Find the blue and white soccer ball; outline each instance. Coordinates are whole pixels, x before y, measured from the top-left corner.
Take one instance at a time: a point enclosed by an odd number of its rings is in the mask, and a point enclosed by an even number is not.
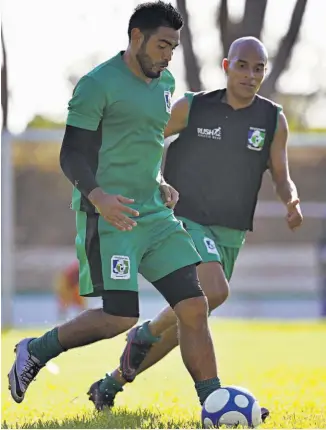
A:
[[[254,428],[262,423],[261,412],[261,408],[257,400],[252,393],[242,387],[232,386],[228,386],[219,389],[210,394],[204,402],[202,410],[202,423],[204,428],[218,428],[223,425],[227,427],[235,427],[239,425],[245,427]]]

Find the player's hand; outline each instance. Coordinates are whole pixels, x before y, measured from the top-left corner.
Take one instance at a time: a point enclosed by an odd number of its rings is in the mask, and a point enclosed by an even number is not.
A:
[[[89,199],[97,209],[100,214],[105,220],[116,228],[121,231],[126,231],[130,230],[137,225],[136,221],[135,221],[128,217],[125,213],[135,217],[139,216],[139,213],[135,210],[125,205],[134,203],[134,199],[127,198],[120,195],[112,195],[105,193],[102,190],[96,189],[90,193],[88,197]]]
[[[166,206],[172,209],[174,208],[177,203],[179,199],[179,193],[170,185],[164,182],[165,183],[161,183],[160,188],[161,194],[164,202]]]
[[[295,199],[287,203],[287,210],[288,212],[286,218],[288,226],[291,230],[294,230],[301,226],[301,225],[303,221],[303,217],[300,206],[300,201],[299,199]]]

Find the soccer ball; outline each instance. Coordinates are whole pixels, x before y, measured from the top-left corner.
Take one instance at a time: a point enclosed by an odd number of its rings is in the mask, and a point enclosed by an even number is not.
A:
[[[218,428],[223,425],[227,427],[235,427],[239,425],[246,427],[254,428],[262,423],[261,412],[261,408],[256,398],[248,390],[241,387],[232,386],[228,386],[219,389],[210,394],[204,402],[202,410],[202,423],[204,428]]]

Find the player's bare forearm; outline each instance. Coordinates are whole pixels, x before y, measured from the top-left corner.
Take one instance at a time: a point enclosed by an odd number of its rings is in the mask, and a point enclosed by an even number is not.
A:
[[[298,193],[295,185],[293,181],[288,177],[288,179],[284,181],[280,181],[276,182],[276,191],[278,195],[285,205],[287,210],[286,220],[289,228],[293,231],[300,227],[303,221],[303,217],[300,206],[300,201],[298,197]]]
[[[172,209],[174,208],[177,203],[179,199],[179,193],[170,185],[166,182],[161,171],[160,174],[161,174],[160,179],[160,191],[166,206]]]
[[[285,205],[298,199],[298,193],[295,185],[290,176],[288,160],[287,147],[288,134],[289,134],[287,121],[283,111],[279,115],[279,123],[271,146],[269,167],[274,185],[276,193]]]
[[[289,178],[279,183],[275,183],[275,191],[278,196],[285,205],[286,205],[291,201],[298,199],[298,194],[297,189],[293,181]]]

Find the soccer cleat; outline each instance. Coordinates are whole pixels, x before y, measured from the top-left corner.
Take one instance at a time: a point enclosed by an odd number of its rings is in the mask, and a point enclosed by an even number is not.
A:
[[[117,393],[113,393],[108,391],[102,392],[100,390],[100,383],[104,380],[102,379],[92,384],[88,392],[87,393],[89,397],[89,400],[92,401],[97,411],[102,411],[106,406],[111,409],[114,405],[114,400]]]
[[[37,358],[31,355],[28,350],[28,344],[34,338],[25,338],[17,344],[14,351],[16,354],[16,358],[14,363],[8,375],[9,384],[9,388],[12,397],[15,402],[20,403],[24,400],[25,394],[29,385],[35,378],[38,373],[43,366]]]
[[[120,359],[120,368],[123,378],[128,382],[132,382],[135,378],[138,370],[141,364],[152,346],[152,343],[145,342],[140,340],[136,339],[137,333],[141,326],[137,326],[130,330],[127,336],[127,344],[124,350]]]
[[[264,423],[266,419],[269,415],[270,414],[268,409],[263,407],[261,408],[261,412],[262,422]]]

